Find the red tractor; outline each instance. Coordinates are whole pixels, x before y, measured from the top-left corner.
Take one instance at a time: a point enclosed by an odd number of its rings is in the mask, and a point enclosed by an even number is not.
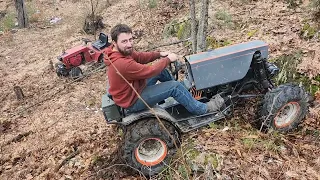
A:
[[[80,67],[78,67],[82,64],[86,64],[84,63],[89,62],[103,63],[103,55],[104,51],[110,44],[108,41],[108,37],[105,33],[100,33],[99,38],[98,40],[88,45],[89,44],[87,43],[92,41],[88,39],[83,39],[85,45],[80,45],[72,48],[65,51],[59,56],[57,57],[60,62],[63,62],[56,65],[56,72],[58,76],[65,76],[63,77],[71,76],[72,78],[76,78],[82,76],[82,71]]]

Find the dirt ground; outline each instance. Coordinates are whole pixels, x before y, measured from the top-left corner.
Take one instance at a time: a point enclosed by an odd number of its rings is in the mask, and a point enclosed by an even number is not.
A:
[[[99,176],[99,168],[92,168],[93,164],[105,157],[109,158],[117,148],[121,139],[120,133],[114,126],[106,124],[100,109],[101,96],[106,92],[107,79],[104,71],[93,74],[78,82],[71,83],[70,79],[57,77],[49,62],[57,63],[56,58],[63,50],[82,43],[81,38],[94,38],[93,36],[84,34],[81,30],[86,13],[90,12],[90,1],[82,0],[63,1],[31,0],[26,2],[39,12],[33,17],[39,22],[32,22],[30,28],[7,32],[0,35],[0,100],[1,118],[0,131],[1,135],[0,144],[0,179],[138,179],[142,178],[113,168],[111,175]],[[204,129],[184,135],[183,144],[187,144],[191,141],[195,144],[194,148],[201,153],[215,153],[219,158],[214,177],[218,179],[320,179],[319,114],[317,107],[310,108],[310,114],[298,133],[286,135],[265,134],[256,132],[250,123],[254,115],[253,104],[247,103],[244,108],[237,111],[234,118],[220,123],[216,128]],[[289,9],[284,1],[240,1],[213,1],[210,6],[209,19],[210,35],[220,40],[227,39],[235,43],[258,39],[263,40],[270,44],[270,59],[302,49],[303,53],[303,60],[299,67],[300,71],[311,77],[317,76],[320,71],[319,60],[320,39],[301,39],[301,28],[306,19],[311,19],[306,9],[307,2],[295,10]],[[163,27],[174,18],[181,19],[188,14],[188,1],[175,1],[178,5],[169,6],[167,1],[158,1],[158,7],[149,10],[146,1],[132,0],[108,1],[99,1],[98,10],[101,14],[106,27],[103,31],[108,33],[111,27],[120,22],[132,26],[134,30],[143,31],[143,36],[138,40],[137,48],[144,49],[153,44],[160,44],[176,39],[164,39],[162,33]],[[233,17],[230,26],[218,20],[214,14],[222,10],[227,11]],[[13,90],[13,86],[20,86],[24,93],[25,99],[17,101]],[[169,50],[184,55],[180,45],[159,48],[162,50]],[[0,5],[12,10],[15,6],[9,1],[1,1]],[[55,24],[48,23],[52,17],[61,17],[60,21]],[[176,173],[173,178],[181,179]],[[204,178],[203,174],[194,177]],[[249,113],[238,112],[244,110]],[[248,146],[248,141],[253,143]]]

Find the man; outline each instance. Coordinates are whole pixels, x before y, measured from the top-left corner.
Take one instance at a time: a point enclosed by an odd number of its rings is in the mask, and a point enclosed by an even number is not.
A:
[[[127,25],[119,24],[114,27],[111,30],[112,45],[109,46],[105,52],[105,63],[108,67],[109,92],[112,96],[113,100],[117,105],[127,109],[131,112],[134,112],[146,109],[145,104],[141,101],[133,90],[121,76],[117,73],[117,69],[124,77],[135,89],[149,106],[153,106],[169,97],[172,97],[187,109],[191,113],[198,115],[217,110],[224,104],[224,99],[218,96],[207,103],[200,102],[193,98],[190,92],[180,83],[174,80],[169,72],[165,68],[172,62],[176,61],[178,58],[176,54],[167,52],[136,52],[133,48],[133,41],[132,30]],[[160,58],[160,60],[150,65],[146,64]],[[161,83],[157,84],[158,79]]]

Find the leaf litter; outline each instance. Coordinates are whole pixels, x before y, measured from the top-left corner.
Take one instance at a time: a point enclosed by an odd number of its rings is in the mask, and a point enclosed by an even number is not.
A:
[[[135,170],[126,168],[118,153],[121,139],[121,130],[106,124],[101,113],[87,110],[88,103],[92,109],[99,109],[101,95],[105,92],[106,82],[105,72],[97,73],[82,81],[65,86],[70,80],[58,78],[54,72],[47,69],[48,62],[65,49],[81,43],[80,40],[84,35],[79,32],[81,19],[82,13],[75,6],[85,9],[90,8],[80,1],[65,1],[51,2],[43,0],[37,2],[46,9],[47,18],[58,16],[64,18],[59,25],[51,26],[39,22],[33,27],[13,33],[0,34],[0,49],[1,101],[0,108],[2,112],[0,127],[1,132],[0,179],[145,179],[131,173]],[[211,126],[185,135],[183,139],[184,153],[193,152],[193,165],[198,167],[193,173],[193,178],[204,179],[209,176],[220,179],[320,179],[319,125],[319,93],[316,93],[314,106],[310,108],[310,113],[298,132],[286,135],[278,134],[274,132],[260,133],[252,125],[256,108],[246,101],[241,108],[237,108],[233,118],[225,120]],[[218,40],[229,39],[233,44],[256,39],[265,40],[270,46],[270,59],[302,49],[303,58],[297,69],[309,77],[316,77],[320,71],[319,54],[319,39],[304,39],[300,34],[305,21],[311,19],[305,3],[296,9],[289,9],[284,1],[213,1],[209,9],[211,35]],[[112,26],[119,22],[126,23],[141,33],[137,48],[144,49],[173,39],[163,39],[162,32],[164,26],[175,18],[183,18],[188,12],[188,1],[171,1],[179,5],[168,6],[167,2],[158,1],[156,8],[150,9],[141,1],[132,0],[115,2],[111,0],[111,6],[101,13],[108,28],[103,31],[108,32]],[[213,15],[220,10],[229,13],[233,24],[222,24]],[[16,101],[13,92],[13,85],[20,85],[26,96],[23,101]],[[164,50],[181,49],[180,45],[160,48]],[[131,11],[119,13],[119,9],[131,9]],[[181,179],[181,175],[174,174],[172,178]],[[167,174],[161,174],[154,178],[164,178]],[[23,110],[31,104],[35,104],[31,109]],[[123,165],[111,167],[115,162]],[[172,168],[178,167],[178,163],[173,163]],[[22,112],[19,116],[15,116],[18,110]],[[45,97],[46,101],[36,104]]]

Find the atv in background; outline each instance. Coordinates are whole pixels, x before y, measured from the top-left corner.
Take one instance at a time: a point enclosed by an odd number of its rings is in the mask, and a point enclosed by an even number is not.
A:
[[[282,132],[288,132],[294,130],[306,116],[308,109],[308,95],[304,88],[293,84],[284,84],[277,87],[272,83],[272,78],[278,73],[279,69],[273,64],[267,61],[268,55],[268,46],[265,42],[256,40],[256,41],[247,42],[187,56],[184,57],[185,70],[184,79],[184,84],[198,101],[207,102],[216,95],[219,94],[226,100],[225,106],[220,111],[207,113],[202,115],[194,115],[189,113],[184,107],[174,100],[167,100],[163,103],[152,108],[167,130],[162,127],[152,111],[148,110],[132,113],[128,112],[114,103],[111,96],[107,94],[103,95],[102,100],[102,110],[106,121],[110,124],[117,124],[124,128],[124,136],[123,157],[129,165],[150,176],[161,172],[169,163],[171,158],[177,150],[175,143],[179,146],[181,134],[203,127],[213,122],[227,118],[233,113],[233,107],[236,106],[238,101],[247,98],[262,97],[262,105],[258,112],[260,125],[266,129],[270,128]],[[175,69],[172,74],[176,74],[180,67],[176,62],[171,69]]]
[[[56,72],[58,76],[65,76],[63,77],[71,76],[72,78],[76,78],[82,76],[82,71],[80,67],[79,66],[88,62],[104,63],[103,62],[103,54],[104,50],[111,44],[108,41],[108,37],[105,33],[100,33],[99,35],[99,39],[89,45],[87,43],[92,41],[88,39],[81,39],[83,40],[85,44],[84,45],[80,45],[67,50],[57,57],[57,58],[61,63],[56,64]]]

